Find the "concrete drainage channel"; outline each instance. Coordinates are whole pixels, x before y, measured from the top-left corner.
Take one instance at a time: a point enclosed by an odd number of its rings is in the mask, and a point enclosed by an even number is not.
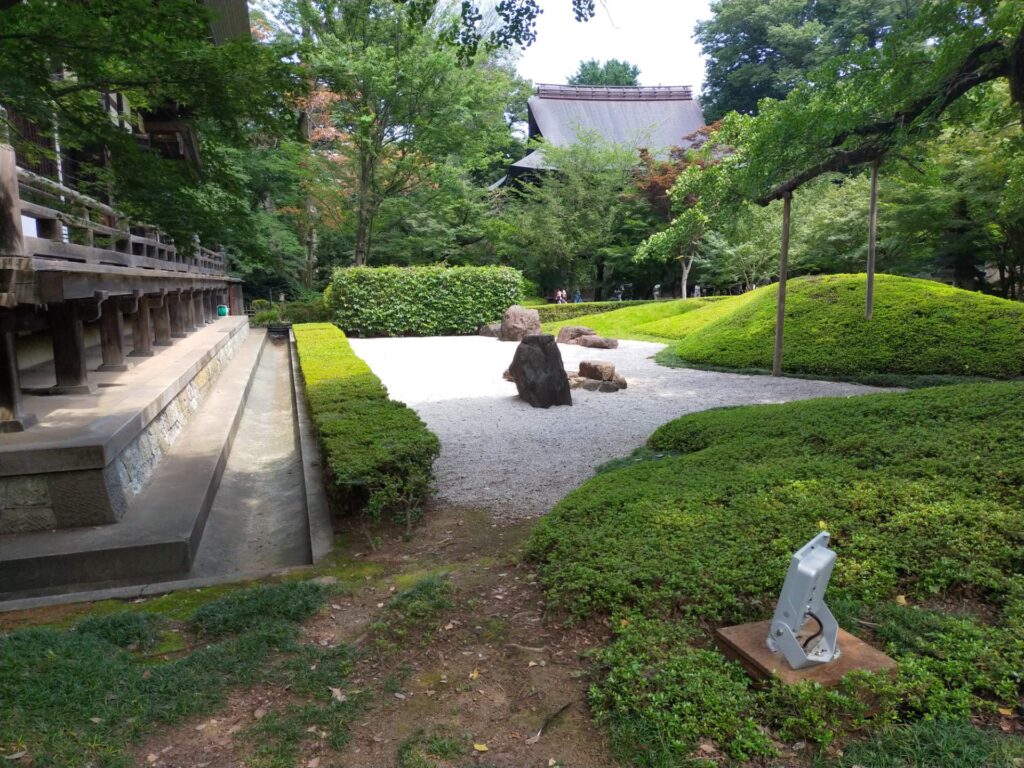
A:
[[[267,334],[233,442],[189,573],[155,582],[8,600],[0,604],[0,611],[111,598],[132,598],[265,576],[311,565],[330,551],[334,537],[323,484],[319,450],[308,414],[293,340],[289,334]]]

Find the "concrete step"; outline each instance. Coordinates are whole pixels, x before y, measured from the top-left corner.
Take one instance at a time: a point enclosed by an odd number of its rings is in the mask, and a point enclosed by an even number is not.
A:
[[[126,582],[185,576],[190,568],[204,530],[267,338],[263,330],[253,330],[217,379],[216,383],[164,458],[146,487],[136,496],[124,517],[117,523],[95,527],[21,534],[0,540],[0,599],[108,586]]]

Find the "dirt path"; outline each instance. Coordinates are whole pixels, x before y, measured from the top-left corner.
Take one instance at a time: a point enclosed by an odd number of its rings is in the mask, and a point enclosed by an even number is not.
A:
[[[587,663],[580,656],[603,641],[602,627],[567,628],[545,616],[543,597],[530,566],[520,556],[529,525],[495,526],[484,511],[433,507],[411,542],[392,537],[374,552],[357,530],[347,538],[355,544],[338,552],[334,566],[326,566],[324,573],[358,573],[361,584],[332,597],[328,606],[304,627],[303,642],[322,648],[353,644],[361,650],[341,696],[359,697],[362,703],[346,746],[332,750],[327,734],[312,728],[294,765],[311,768],[423,768],[453,766],[547,767],[552,766],[598,768],[613,765],[604,736],[593,724],[586,708]],[[136,748],[134,764],[170,768],[218,768],[280,765],[252,759],[254,745],[245,740],[245,729],[290,703],[289,691],[260,688],[236,691],[222,712],[155,733]],[[434,576],[451,582],[450,606],[428,621],[423,631],[384,641],[370,639],[390,597]],[[429,745],[446,739],[460,748],[445,759],[429,753]]]

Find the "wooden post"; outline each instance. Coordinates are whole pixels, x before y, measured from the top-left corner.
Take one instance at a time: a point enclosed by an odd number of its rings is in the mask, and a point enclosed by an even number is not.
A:
[[[202,291],[196,290],[192,292],[194,322],[197,328],[205,324],[204,309],[204,305]]]
[[[100,323],[102,359],[103,363],[98,367],[97,371],[126,371],[131,367],[125,362],[124,345],[124,320],[119,302],[115,300],[108,300],[102,304]]]
[[[168,303],[170,330],[170,336],[173,338],[183,338],[186,334],[186,326],[185,315],[181,292],[175,292],[168,295],[167,299]]]
[[[169,346],[172,344],[169,308],[169,298],[165,293],[157,297],[149,297],[148,302],[152,311],[155,337],[154,346]]]
[[[233,283],[229,289],[229,303],[230,311],[232,315],[240,316],[244,314],[244,306],[242,288],[241,284]]]
[[[138,301],[137,311],[132,316],[133,349],[130,355],[136,357],[148,357],[153,356],[152,341],[153,341],[152,332],[150,307],[147,298],[143,296]]]
[[[879,160],[871,164],[871,180],[869,218],[869,236],[867,265],[865,317],[869,320],[873,319],[874,299],[874,288],[876,261],[877,233],[877,213],[878,191]]]
[[[72,302],[60,302],[50,305],[49,312],[56,379],[56,386],[50,390],[50,394],[85,394],[93,392],[88,383],[84,337],[84,325],[77,305]]]
[[[204,296],[206,304],[205,310],[208,324],[217,321],[216,308],[216,303],[215,292],[212,290],[208,290],[204,292]]]
[[[777,315],[775,333],[775,343],[773,363],[773,376],[782,376],[782,370],[786,292],[788,275],[788,255],[790,235],[791,207],[792,193],[787,193],[783,198],[783,220],[777,306]]]
[[[35,417],[24,413],[17,356],[17,342],[14,310],[0,308],[0,433],[22,432],[37,422]]]
[[[0,256],[21,256],[25,254],[21,215],[21,207],[17,176],[17,167],[14,149],[6,144],[0,144]]]
[[[192,291],[182,291],[180,294],[180,305],[183,324],[185,333],[193,333],[196,329],[195,308]]]

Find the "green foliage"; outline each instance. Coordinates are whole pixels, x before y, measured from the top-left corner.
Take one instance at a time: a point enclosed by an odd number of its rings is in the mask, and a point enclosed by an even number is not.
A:
[[[429,635],[435,628],[440,615],[452,605],[451,597],[452,587],[450,579],[442,575],[426,577],[392,597],[386,604],[379,618],[370,627],[379,642],[391,644],[399,644],[414,634]]]
[[[210,638],[220,638],[256,628],[268,621],[281,621],[298,623],[317,612],[324,602],[325,588],[321,585],[311,582],[286,582],[279,584],[259,586],[252,589],[228,595],[198,608],[191,619],[191,627],[197,634]]]
[[[159,639],[159,628],[160,619],[156,615],[147,613],[130,613],[126,612],[87,618],[75,625],[75,631],[81,634],[93,636],[118,647],[125,648],[132,646],[143,649],[153,648]]]
[[[468,751],[467,738],[461,737],[451,728],[433,726],[429,729],[419,729],[399,746],[398,763],[399,768],[438,768],[439,764],[435,759],[449,762],[465,755]]]
[[[640,71],[638,67],[626,61],[622,61],[613,58],[604,62],[594,59],[586,61],[581,61],[576,73],[568,79],[568,85],[579,86],[638,86]]]
[[[964,721],[925,720],[905,726],[892,726],[865,741],[852,743],[844,752],[842,759],[829,763],[830,768],[855,768],[860,765],[874,768],[1000,768],[1014,765],[1024,759],[1024,740],[989,730],[981,730]]]
[[[637,306],[619,307],[614,306],[599,314],[590,314],[553,322],[547,322],[542,329],[548,333],[556,334],[561,327],[569,325],[581,325],[593,328],[599,335],[622,339],[632,339],[646,341],[662,341],[669,342],[667,338],[654,331],[650,330],[673,318],[695,311],[711,303],[704,299],[675,300],[646,303]]]
[[[695,36],[707,58],[705,84],[702,101],[708,120],[717,119],[731,111],[753,113],[762,98],[782,99],[796,85],[805,81],[811,71],[831,56],[877,46],[895,22],[914,10],[915,4],[892,0],[832,0],[810,4],[787,2],[764,3],[757,0],[719,0],[711,5],[712,17],[698,23]]]
[[[622,309],[625,307],[643,305],[653,303],[647,300],[634,300],[632,301],[602,301],[559,304],[546,304],[530,307],[537,310],[543,323],[557,323],[584,316],[595,315]]]
[[[1019,630],[1024,582],[1020,569],[1024,547],[1024,448],[1016,437],[1024,426],[1024,384],[994,383],[927,389],[911,393],[724,409],[696,414],[671,422],[652,434],[644,460],[605,471],[565,498],[536,528],[528,545],[551,604],[580,619],[609,616],[618,637],[606,654],[591,696],[614,730],[647,744],[670,745],[677,756],[693,749],[698,738],[712,738],[736,759],[752,750],[735,719],[674,717],[691,712],[693,698],[708,694],[700,710],[750,718],[786,739],[825,743],[868,725],[923,718],[960,719],[1016,703],[1024,692],[1024,637]],[[900,663],[895,677],[854,676],[837,689],[780,685],[754,697],[742,675],[709,649],[714,627],[768,618],[792,553],[822,526],[830,531],[839,557],[828,595],[845,628],[883,648]],[[663,672],[665,644],[691,645],[695,655],[674,651],[675,672]],[[640,764],[672,765],[668,758]]]
[[[147,662],[124,649],[148,642],[153,621],[144,614],[127,612],[83,620],[71,632],[38,627],[0,635],[0,755],[26,750],[33,765],[66,768],[128,768],[130,745],[158,724],[177,724],[186,718],[211,712],[223,703],[231,687],[259,683],[280,686],[300,682],[293,665],[298,653],[307,664],[330,660],[310,657],[317,649],[300,652],[295,640],[298,622],[309,613],[285,607],[262,592],[260,598],[250,601],[239,591],[237,600],[221,614],[239,634],[210,642],[175,659]],[[309,596],[322,594],[322,588],[312,585],[289,592],[304,607],[312,608]],[[344,740],[346,722],[336,719],[337,738]],[[211,614],[198,612],[194,620],[203,626],[211,620]],[[326,664],[340,673],[331,683],[338,686],[345,670]],[[315,692],[326,698],[325,687]],[[300,685],[295,692],[310,693]]]
[[[256,327],[265,327],[280,323],[282,320],[281,310],[277,308],[260,311],[253,315],[250,322],[251,326]]]
[[[503,267],[451,267],[399,267],[338,269],[333,276],[325,300],[335,322],[349,334],[356,336],[422,336],[472,334],[483,324],[500,318],[507,307],[519,301],[522,275],[516,270]]]
[[[876,276],[876,300],[874,320],[864,319],[865,278],[861,275],[835,275],[792,280],[787,298],[784,367],[789,372],[833,376],[854,376],[877,373],[898,374],[943,374],[1008,378],[1024,374],[1024,306],[998,298],[964,291],[936,282],[884,275]],[[707,323],[689,333],[673,350],[681,361],[727,368],[770,369],[773,350],[777,287],[769,286],[708,309]],[[704,321],[706,316],[693,314],[693,321]]]
[[[343,333],[331,324],[304,324],[293,327],[309,406],[324,450],[329,482],[336,503],[352,512],[365,512],[375,519],[381,519],[387,512],[411,526],[430,493],[433,477],[432,465],[440,450],[439,441],[413,410],[400,403],[388,400],[386,389],[365,363],[355,355]]]

